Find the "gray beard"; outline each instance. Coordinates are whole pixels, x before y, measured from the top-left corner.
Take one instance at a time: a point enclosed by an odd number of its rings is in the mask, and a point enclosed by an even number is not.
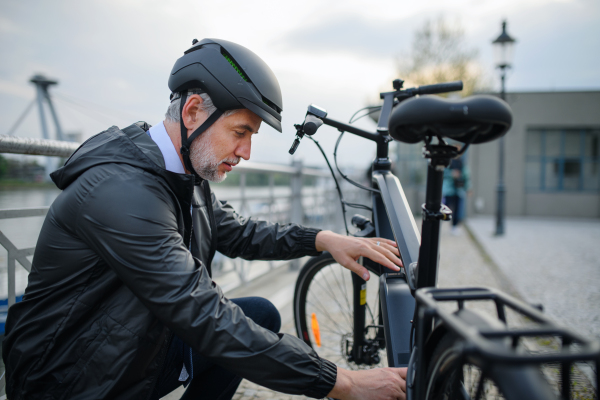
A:
[[[227,176],[226,172],[220,173],[219,172],[218,168],[221,163],[226,162],[236,164],[241,160],[239,158],[218,160],[213,150],[213,145],[210,139],[211,133],[211,129],[209,129],[192,143],[190,150],[190,160],[194,169],[198,175],[202,178],[212,182],[219,183],[223,181]]]

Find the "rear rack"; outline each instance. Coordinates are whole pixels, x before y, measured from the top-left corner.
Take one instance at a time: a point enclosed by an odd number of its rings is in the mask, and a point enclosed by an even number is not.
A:
[[[570,398],[571,365],[575,362],[591,361],[596,363],[596,390],[600,390],[600,373],[598,369],[600,362],[600,343],[586,338],[574,331],[558,325],[534,307],[494,289],[483,287],[479,288],[453,288],[445,289],[427,288],[419,289],[416,293],[418,324],[417,330],[425,333],[435,320],[443,323],[446,328],[455,333],[464,340],[463,355],[472,363],[480,367],[494,363],[500,363],[506,365],[535,365],[552,362],[561,364],[562,397],[566,399]],[[479,301],[485,300],[494,302],[498,319],[506,323],[506,307],[537,323],[535,326],[515,329],[478,329],[468,324],[456,315],[441,308],[439,302],[457,302],[458,308],[462,310],[465,301]],[[553,353],[527,354],[516,350],[521,338],[537,336],[548,336],[559,337],[561,341],[561,349]],[[416,353],[417,360],[423,360],[424,338],[417,334]],[[513,341],[511,347],[499,346],[497,339],[509,338]],[[426,374],[425,370],[414,371],[419,376]],[[424,369],[423,362],[418,366]],[[572,344],[578,345],[575,349]]]

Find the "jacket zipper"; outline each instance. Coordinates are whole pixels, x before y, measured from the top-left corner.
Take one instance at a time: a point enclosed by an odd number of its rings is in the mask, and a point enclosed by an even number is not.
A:
[[[208,181],[205,180],[203,183],[203,188],[206,206],[209,217],[211,228],[211,247],[209,255],[207,268],[210,276],[212,277],[212,261],[214,257],[216,250],[218,238],[216,221],[214,215],[214,211],[212,205],[211,190]]]
[[[154,383],[150,392],[148,399],[150,399],[156,389],[160,375],[164,368],[166,361],[166,353],[167,353],[174,335],[169,329],[168,334],[160,354],[160,364],[154,379]],[[193,222],[192,220],[191,213],[184,213],[184,241],[189,248],[192,234],[191,235]],[[185,220],[186,218],[190,220],[190,227],[189,232],[186,232],[185,225]],[[193,185],[192,187],[192,198],[194,192]],[[190,199],[190,205],[192,202]]]

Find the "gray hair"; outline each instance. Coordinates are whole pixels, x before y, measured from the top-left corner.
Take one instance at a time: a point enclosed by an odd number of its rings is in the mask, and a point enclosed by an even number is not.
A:
[[[211,115],[217,109],[213,103],[209,95],[200,89],[189,89],[187,93],[187,98],[194,94],[198,94],[203,100],[201,107],[200,105],[201,110],[207,113],[207,115]],[[172,122],[179,122],[181,117],[180,107],[181,103],[181,96],[171,102],[164,117],[169,121]],[[234,114],[240,110],[238,109],[231,110],[225,111],[221,117],[226,117]]]

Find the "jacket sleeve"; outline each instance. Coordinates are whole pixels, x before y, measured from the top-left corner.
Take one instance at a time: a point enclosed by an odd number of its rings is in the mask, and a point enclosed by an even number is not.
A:
[[[134,173],[113,175],[97,182],[82,200],[77,213],[77,233],[115,272],[122,281],[157,318],[194,349],[223,367],[249,380],[278,391],[322,398],[333,388],[336,380],[336,365],[319,357],[309,346],[293,336],[273,333],[260,327],[244,316],[241,309],[224,297],[222,291],[211,279],[199,260],[193,257],[185,246],[179,229],[184,214],[190,210],[180,210],[179,204],[165,187],[149,174]]]
[[[217,250],[230,258],[240,257],[249,260],[259,259],[264,260],[281,260],[297,258],[305,256],[313,256],[322,254],[316,250],[315,244],[316,236],[320,230],[301,226],[293,223],[283,224],[267,222],[243,217],[236,213],[232,206],[226,202],[219,201],[211,191],[213,210],[216,222],[218,239]]]

